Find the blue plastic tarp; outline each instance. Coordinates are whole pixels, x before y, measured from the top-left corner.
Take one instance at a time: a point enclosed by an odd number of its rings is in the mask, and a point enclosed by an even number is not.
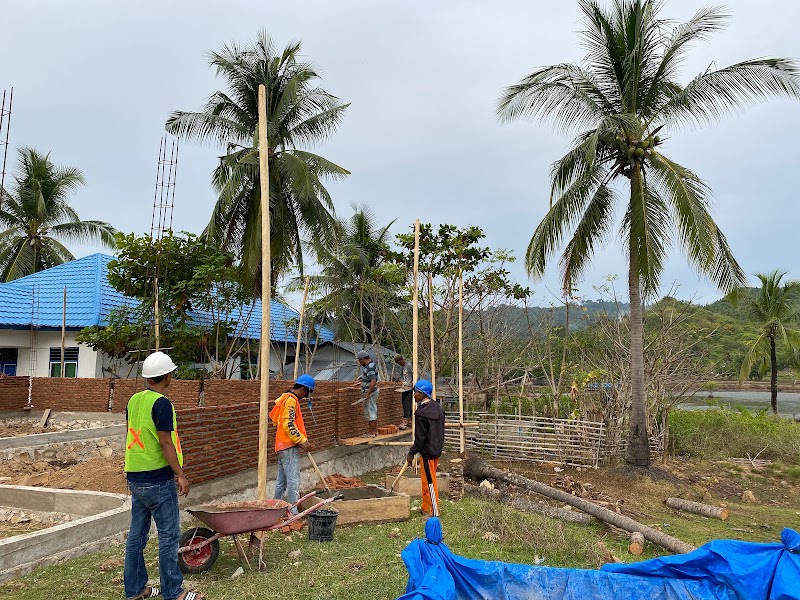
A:
[[[577,600],[626,598],[633,600],[800,600],[800,534],[790,529],[783,530],[782,543],[762,544],[721,540],[712,542],[689,554],[655,559],[633,564],[609,564],[598,570],[555,568],[468,559],[454,554],[442,541],[441,523],[433,517],[426,524],[426,538],[413,541],[401,552],[410,577],[402,600],[441,600],[482,599],[513,600],[522,599]]]

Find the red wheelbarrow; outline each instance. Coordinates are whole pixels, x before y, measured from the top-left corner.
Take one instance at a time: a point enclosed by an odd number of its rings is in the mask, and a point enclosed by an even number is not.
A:
[[[281,500],[250,501],[215,505],[199,505],[186,510],[209,528],[197,527],[189,529],[181,535],[178,562],[180,568],[183,573],[201,573],[211,568],[219,556],[219,538],[226,536],[232,536],[237,551],[247,564],[248,568],[253,569],[237,535],[250,533],[250,549],[257,544],[259,548],[259,566],[263,568],[263,541],[255,536],[255,532],[273,531],[291,524],[320,508],[344,496],[338,495],[322,500],[303,512],[293,515],[290,511],[306,499],[316,495],[316,490],[302,497],[294,505]]]

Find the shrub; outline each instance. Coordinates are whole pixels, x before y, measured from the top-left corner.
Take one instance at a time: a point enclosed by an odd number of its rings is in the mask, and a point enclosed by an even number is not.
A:
[[[791,421],[768,414],[764,411],[754,413],[741,409],[710,408],[696,411],[676,410],[670,413],[670,436],[672,440],[675,454],[711,459],[720,459],[740,457],[749,457],[754,458],[757,454],[760,459],[779,460],[785,463],[794,464],[800,463],[800,428]]]

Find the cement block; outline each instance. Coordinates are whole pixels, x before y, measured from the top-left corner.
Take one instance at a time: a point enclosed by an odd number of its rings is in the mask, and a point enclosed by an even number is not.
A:
[[[393,491],[413,497],[421,497],[421,477],[403,475],[395,486]],[[443,472],[437,472],[436,476],[439,495],[440,499],[449,496],[450,482],[450,474]],[[387,473],[385,477],[385,486],[388,490],[398,474]]]

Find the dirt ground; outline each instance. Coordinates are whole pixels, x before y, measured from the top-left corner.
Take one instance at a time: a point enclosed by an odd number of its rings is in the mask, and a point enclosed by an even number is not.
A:
[[[28,424],[24,424],[10,425],[6,423],[0,423],[0,438],[17,437],[33,434],[45,433],[52,430],[47,427],[43,429],[38,427],[38,425]]]
[[[21,485],[26,475],[45,473],[49,475],[47,482],[41,485],[52,488],[100,491],[126,494],[128,490],[124,474],[124,460],[122,456],[108,458],[99,457],[82,463],[68,462],[39,462],[27,465],[17,462],[10,462],[0,463],[0,477],[10,478],[3,482],[13,485]]]

